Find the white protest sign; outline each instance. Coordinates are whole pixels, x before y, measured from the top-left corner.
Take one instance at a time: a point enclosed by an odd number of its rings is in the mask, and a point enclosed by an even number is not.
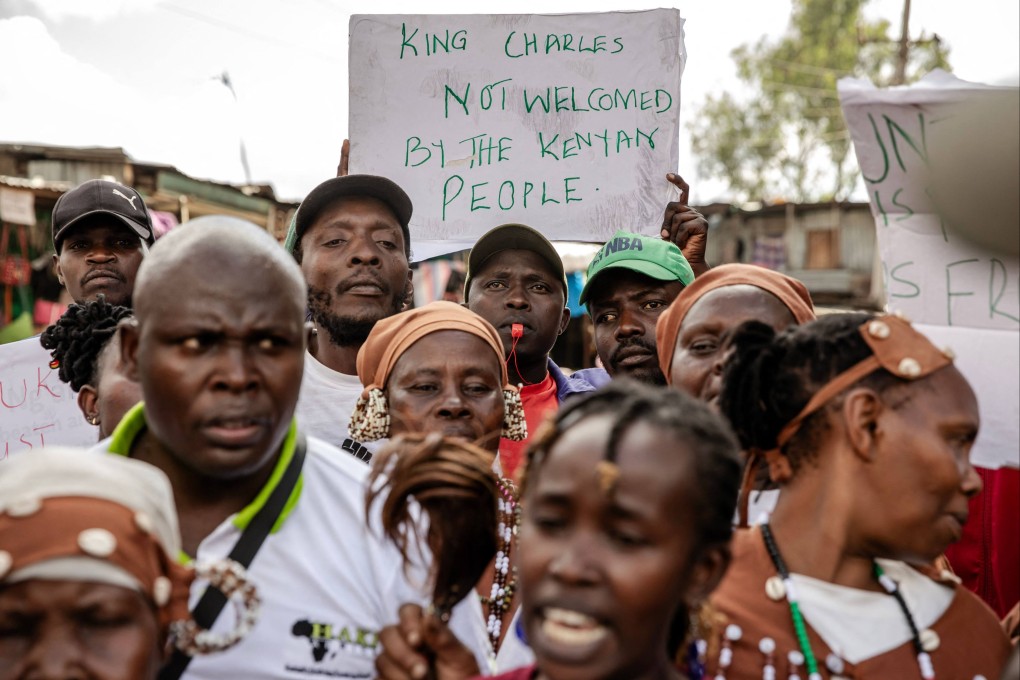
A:
[[[982,427],[971,456],[974,464],[985,468],[1020,467],[1020,262],[1014,257],[981,250],[947,227],[935,210],[929,164],[928,142],[936,126],[957,114],[959,103],[994,95],[998,89],[966,82],[939,70],[911,86],[880,90],[867,81],[841,79],[837,88],[870,199],[890,310],[905,312],[936,345],[949,347],[957,354],[956,365],[969,381],[978,398]],[[968,201],[968,196],[956,196],[953,200]]]
[[[966,82],[938,70],[913,86],[879,90],[867,81],[844,79],[837,84],[844,114],[851,133],[876,222],[877,238],[884,269],[889,308],[903,312],[912,320],[929,324],[1020,331],[1020,264],[1017,259],[983,252],[947,229],[935,211],[929,185],[927,139],[933,127],[953,114],[954,105],[967,99],[992,94],[998,89]]]
[[[409,230],[416,258],[469,247],[487,230],[501,223],[520,222],[539,228],[550,239],[604,242],[618,229],[656,233],[672,188],[664,174],[677,169],[681,77],[686,59],[682,19],[676,9],[561,15],[354,15],[350,23],[350,104],[351,172],[384,175],[406,189],[415,207]]]
[[[8,188],[0,188],[0,220],[10,223],[31,226],[35,225],[36,221],[34,206],[34,195],[30,191]]]
[[[10,457],[47,445],[92,446],[99,440],[98,428],[87,423],[77,404],[76,395],[68,384],[64,383],[58,378],[57,371],[48,367],[52,357],[41,345],[37,336],[0,346],[0,469]]]

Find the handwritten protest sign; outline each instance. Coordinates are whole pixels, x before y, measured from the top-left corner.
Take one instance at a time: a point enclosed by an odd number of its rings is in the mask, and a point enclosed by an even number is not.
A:
[[[971,455],[975,464],[984,467],[1020,466],[1020,270],[1017,258],[979,249],[945,224],[936,211],[929,170],[929,141],[936,126],[954,116],[960,103],[995,94],[995,89],[966,82],[938,70],[913,86],[879,90],[866,81],[843,79],[837,88],[871,202],[890,310],[904,312],[938,345],[951,347],[957,356],[956,364],[977,393],[983,427]],[[965,195],[954,200],[969,200]]]
[[[550,239],[604,241],[620,228],[655,233],[671,189],[663,175],[677,168],[681,76],[685,62],[682,20],[676,10],[663,9],[638,12],[555,15],[354,15],[350,24],[350,101],[351,172],[389,176],[409,192],[415,208],[410,227],[416,257],[467,248],[486,230],[501,223],[522,222],[540,228]]]
[[[935,210],[930,189],[927,139],[935,125],[953,115],[954,106],[969,98],[992,95],[995,89],[962,81],[939,70],[912,87],[879,90],[866,81],[845,79],[838,82],[839,93],[875,218],[890,308],[902,311],[915,321],[939,325],[1020,331],[1020,264],[1017,259],[981,251],[948,229]]]
[[[37,336],[20,341],[0,346],[0,468],[11,457],[48,445],[91,446],[98,441],[98,428],[87,423],[78,407],[75,394],[70,386],[59,380],[56,370],[49,368],[50,355],[40,344]]]
[[[34,206],[34,194],[28,191],[3,187],[0,191],[0,220],[14,224],[33,226],[36,222],[36,218]]]

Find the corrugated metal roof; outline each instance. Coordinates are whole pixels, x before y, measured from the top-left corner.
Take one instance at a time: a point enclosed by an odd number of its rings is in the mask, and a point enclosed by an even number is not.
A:
[[[44,180],[40,178],[28,178],[0,175],[0,184],[8,187],[31,190],[38,189],[62,193],[70,189],[74,186],[73,182]]]

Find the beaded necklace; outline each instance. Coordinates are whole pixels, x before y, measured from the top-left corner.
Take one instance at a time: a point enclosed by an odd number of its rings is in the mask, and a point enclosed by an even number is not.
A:
[[[481,602],[487,609],[487,617],[486,626],[494,656],[499,645],[503,617],[510,607],[517,584],[517,567],[510,568],[510,552],[520,521],[520,515],[518,503],[518,491],[513,482],[503,477],[499,477],[498,484],[500,495],[498,499],[499,520],[498,531],[498,548],[495,559],[494,578],[489,597],[479,596]]]
[[[804,658],[809,680],[821,680],[816,659],[810,646],[804,619],[800,609],[797,593],[786,564],[782,557],[768,523],[763,523],[760,527],[768,553],[780,576],[790,610],[796,636]],[[917,627],[896,582],[884,573],[881,567],[873,560],[873,575],[885,591],[896,599],[911,632],[913,645],[921,675],[924,680],[935,680],[933,664],[929,655],[925,650]]]

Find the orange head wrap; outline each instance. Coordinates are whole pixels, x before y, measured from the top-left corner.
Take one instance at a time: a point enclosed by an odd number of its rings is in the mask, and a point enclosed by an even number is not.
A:
[[[400,313],[377,322],[359,352],[356,363],[358,376],[364,386],[363,397],[367,397],[372,388],[384,390],[390,373],[401,355],[417,341],[432,333],[451,330],[469,333],[482,339],[491,347],[501,368],[501,378],[505,389],[510,387],[507,371],[504,361],[504,351],[500,337],[494,327],[481,317],[463,306],[448,301],[437,301],[416,309]]]
[[[774,295],[788,308],[798,324],[804,323],[815,319],[813,304],[809,292],[802,282],[786,275],[760,266],[744,264],[725,264],[711,269],[685,288],[657,321],[656,336],[659,363],[664,375],[669,379],[674,352],[680,328],[690,309],[706,294],[719,288],[735,285],[752,285]]]

